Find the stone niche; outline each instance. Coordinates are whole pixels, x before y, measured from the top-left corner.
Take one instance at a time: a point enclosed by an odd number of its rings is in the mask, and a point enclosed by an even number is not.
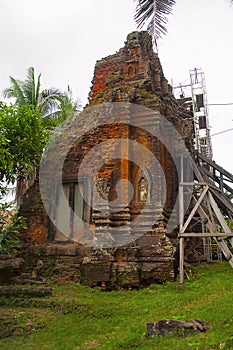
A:
[[[167,147],[155,136],[162,132],[166,143],[172,148],[175,129],[180,134],[187,148],[192,152],[192,123],[179,115],[179,108],[164,74],[157,54],[153,52],[151,38],[147,32],[134,32],[128,35],[125,45],[115,54],[102,59],[96,63],[89,99],[89,103],[79,117],[79,138],[73,142],[65,158],[62,170],[63,191],[71,209],[88,225],[88,229],[76,226],[70,210],[65,210],[59,193],[54,185],[54,194],[50,199],[53,212],[53,223],[48,217],[41,201],[38,178],[21,198],[20,212],[27,220],[28,228],[23,234],[24,254],[31,257],[36,261],[38,255],[45,260],[44,268],[46,272],[46,261],[49,266],[50,276],[56,280],[70,280],[79,281],[89,286],[100,286],[104,289],[123,287],[137,287],[174,280],[176,249],[172,243],[176,233],[176,229],[168,235],[166,231],[166,225],[176,202],[178,185],[177,169]],[[115,140],[121,138],[139,143],[148,149],[161,165],[156,170],[152,168],[150,159],[141,150],[137,152],[137,163],[129,160],[132,150],[125,141],[120,148],[120,155],[103,163],[94,176],[95,189],[89,180],[102,155],[97,153],[96,157],[86,166],[84,176],[77,181],[77,174],[83,161],[90,151],[104,141]],[[112,104],[112,102],[124,103],[123,119],[110,124],[105,124],[105,115],[98,106],[105,104],[112,114],[119,113],[120,104]],[[120,191],[124,198],[131,198],[125,206],[120,203],[117,211],[109,211],[112,202],[117,200]],[[61,134],[57,154],[62,153],[67,134],[75,132],[71,125]],[[93,117],[88,110],[96,105],[95,119],[101,126],[90,128]],[[158,117],[159,113],[174,126],[173,130],[167,130],[165,125]],[[113,141],[105,152],[115,154],[116,147]],[[66,231],[65,235],[57,229],[57,223],[62,221]],[[133,185],[133,196],[129,195],[128,181]],[[123,179],[127,184],[117,189],[117,184]],[[50,173],[50,163],[48,163],[48,184],[51,184]],[[83,192],[88,197],[88,204],[82,197]],[[165,180],[166,192],[163,188],[162,176]],[[145,131],[148,126],[153,133]],[[154,184],[153,192],[150,187],[150,183]],[[162,198],[155,193],[162,193]],[[136,126],[131,122],[136,120]]]

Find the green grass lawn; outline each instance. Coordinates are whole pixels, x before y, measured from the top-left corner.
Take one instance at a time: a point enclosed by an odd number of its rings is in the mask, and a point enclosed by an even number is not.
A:
[[[53,296],[44,298],[1,298],[0,332],[2,336],[0,343],[0,350],[39,350],[43,349],[54,350],[105,349],[125,349],[192,350],[233,349],[233,269],[226,263],[215,262],[194,270],[190,280],[186,280],[182,290],[178,287],[177,282],[163,285],[153,285],[146,289],[140,290],[102,292],[98,289],[90,289],[78,284],[74,284],[63,286],[54,286]],[[146,322],[154,322],[160,319],[177,319],[187,321],[198,319],[206,321],[212,326],[208,332],[188,336],[184,338],[176,336],[157,336],[153,338],[146,338]]]

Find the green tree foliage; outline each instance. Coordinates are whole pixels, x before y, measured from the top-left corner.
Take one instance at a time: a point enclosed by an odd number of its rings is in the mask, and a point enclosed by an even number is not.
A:
[[[12,105],[8,106],[0,101],[0,181],[12,182],[18,179],[18,177],[28,173],[28,169],[33,169],[33,167],[39,164],[44,147],[48,139],[48,133],[42,123],[39,111],[30,105],[24,105],[20,106]]]
[[[43,123],[49,128],[59,125],[67,119],[79,113],[81,109],[81,105],[78,99],[76,100],[73,99],[73,94],[71,89],[69,85],[68,86],[67,91],[63,92],[63,94],[62,95],[57,97],[58,104],[55,110],[43,117]]]
[[[0,101],[0,253],[12,253],[19,241],[18,236],[19,230],[25,226],[23,219],[17,213],[12,207],[10,203],[4,203],[4,197],[7,193],[8,184],[16,181],[21,178],[30,176],[33,172],[33,169],[39,164],[42,155],[43,149],[48,139],[48,133],[43,125],[39,111],[31,105],[24,105],[20,106],[12,105],[8,106]]]
[[[0,254],[5,253],[10,254],[15,252],[17,247],[18,247],[20,242],[19,237],[19,231],[24,228],[26,228],[25,221],[12,207],[11,203],[1,203],[0,206]]]
[[[58,100],[60,104],[57,111],[54,113],[58,115],[59,120],[63,121],[71,117],[75,114],[79,113],[81,109],[80,101],[78,99],[74,100],[72,91],[69,85],[68,84],[67,91],[65,91],[61,97],[58,97]]]
[[[5,98],[14,98],[17,106],[31,105],[32,106],[39,111],[40,115],[42,118],[44,124],[50,129],[58,125],[62,122],[72,114],[80,111],[80,106],[78,102],[73,100],[72,96],[72,92],[69,86],[67,91],[63,92],[57,88],[53,88],[45,89],[41,91],[41,73],[36,79],[35,74],[35,69],[32,67],[30,67],[27,72],[25,80],[19,80],[14,78],[10,76],[10,81],[11,85],[5,89],[4,88],[3,94]]]
[[[56,108],[58,104],[58,97],[61,97],[63,94],[59,89],[53,88],[46,89],[41,92],[41,75],[40,73],[36,80],[34,67],[29,67],[26,76],[26,80],[19,80],[14,78],[10,76],[11,85],[5,89],[3,93],[4,97],[9,98],[15,98],[15,102],[18,106],[22,106],[26,104],[31,105],[38,109],[42,116],[47,115],[50,110]]]
[[[15,104],[8,105],[0,102],[0,253],[11,252],[18,243],[18,235],[19,231],[24,225],[22,218],[15,213],[9,203],[4,203],[3,199],[9,184],[17,182],[17,199],[19,200],[22,194],[22,190],[28,186],[28,181],[35,173],[35,169],[39,166],[43,150],[48,140],[50,132],[66,119],[81,111],[78,101],[73,101],[72,92],[69,86],[67,92],[61,92],[59,89],[53,88],[46,89],[41,91],[41,74],[36,78],[34,67],[29,67],[25,80],[20,80],[10,77],[10,86],[4,90],[3,95],[7,98],[11,98],[15,99]]]

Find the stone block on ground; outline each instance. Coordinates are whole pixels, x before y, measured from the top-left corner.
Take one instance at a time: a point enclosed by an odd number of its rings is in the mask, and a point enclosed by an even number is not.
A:
[[[179,320],[160,320],[156,322],[151,322],[147,323],[147,333],[146,333],[148,337],[153,337],[157,335],[167,335],[169,334],[179,336],[185,336],[198,332],[205,332],[210,329],[210,326],[206,321],[196,320],[195,319],[190,322],[187,322]]]

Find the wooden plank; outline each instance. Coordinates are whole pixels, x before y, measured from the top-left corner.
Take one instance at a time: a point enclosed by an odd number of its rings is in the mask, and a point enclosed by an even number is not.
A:
[[[215,163],[209,159],[207,158],[203,155],[199,153],[198,152],[197,156],[208,164],[212,167],[217,170],[221,173],[227,177],[232,181],[233,181],[233,175]]]
[[[180,231],[181,232],[185,232],[185,231],[187,228],[194,215],[197,210],[197,209],[200,205],[207,192],[209,188],[208,186],[205,186],[201,195],[197,201],[189,216],[186,221],[184,225]]]
[[[221,176],[220,178],[216,175],[213,174],[203,167],[201,170],[206,174],[204,175],[206,175],[213,180],[213,181],[218,183],[220,187],[219,190],[222,191],[223,191],[223,187],[229,192],[232,194],[233,194],[233,189],[225,183],[224,183],[222,178],[222,190],[221,187]],[[216,186],[212,186],[215,187],[216,190],[217,188]]]
[[[184,239],[188,237],[213,237],[217,243],[218,246],[230,264],[233,269],[233,256],[230,250],[224,240],[225,238],[232,237],[232,232],[228,226],[219,208],[212,195],[209,190],[207,200],[207,204],[210,217],[208,215],[202,207],[203,206],[202,201],[210,188],[213,191],[215,196],[220,197],[221,203],[226,202],[221,198],[225,198],[222,193],[217,193],[219,190],[205,174],[202,174],[202,169],[197,166],[193,159],[193,168],[196,178],[199,182],[194,185],[203,185],[206,179],[207,184],[198,200],[193,196],[195,201],[195,205],[184,225],[183,226],[183,221],[180,225],[180,233],[178,234],[180,246],[180,274],[179,285],[182,286],[184,279]],[[187,227],[196,211],[198,211],[199,215],[201,216],[202,220],[207,219],[207,225],[211,233],[184,233]],[[214,225],[215,219],[213,213],[215,215],[225,232],[225,233],[216,232]],[[232,214],[233,213],[232,206],[230,204],[226,206]],[[183,197],[179,198],[181,209],[182,205],[181,201]],[[180,185],[180,189],[186,184],[184,183]],[[186,186],[191,186],[191,183],[187,183]],[[233,239],[231,238],[230,240],[233,246]]]
[[[230,238],[229,240],[232,247],[233,247],[233,238]]]
[[[184,238],[180,238],[179,241],[179,284],[180,288],[183,284],[184,280]],[[183,186],[179,186],[179,225],[180,231],[181,233],[183,229],[184,215],[184,188]],[[184,179],[184,162],[183,155],[181,155],[180,160],[180,183],[183,183]]]
[[[231,231],[226,222],[220,210],[211,193],[209,193],[209,199],[212,207],[219,221],[219,222],[223,229],[225,233],[231,233]]]
[[[224,255],[226,259],[227,259],[231,266],[232,268],[233,266],[233,256],[230,250],[225,242],[221,240],[216,239],[216,241],[220,249]]]
[[[207,221],[206,226],[207,224],[210,231],[210,232],[214,232],[217,231],[212,229],[213,225],[210,219],[209,218],[209,217],[205,211],[202,204],[198,207],[197,211],[199,214],[203,222],[205,222],[206,219]],[[197,200],[194,195],[193,198],[193,199],[196,203],[197,201]]]
[[[207,182],[184,182],[180,183],[180,186],[197,186],[197,185],[201,186],[208,185]]]
[[[184,218],[184,189],[182,185],[184,178],[184,168],[183,155],[181,155],[180,160],[180,176],[179,193],[179,223],[180,231],[182,231]]]
[[[179,262],[180,260],[179,265],[179,286],[182,286],[184,282],[184,238],[180,238],[179,241]]]
[[[228,234],[232,233],[232,231],[227,224],[223,216],[214,199],[211,193],[209,193],[210,203],[211,201],[211,206],[212,206],[219,221],[224,231]],[[233,248],[233,240],[232,238],[228,240]],[[231,236],[230,234],[229,237]]]
[[[219,232],[217,226],[216,219],[216,215],[215,217],[209,200],[208,195],[206,198],[207,211],[208,210],[210,220],[208,221],[207,228],[208,228],[209,232],[213,233],[215,232]]]
[[[204,180],[199,170],[197,165],[193,159],[192,160],[192,164],[194,172],[194,174],[195,174],[198,181],[200,182],[204,182]]]
[[[233,268],[233,255],[232,258],[228,261],[232,268]]]
[[[212,189],[210,188],[215,197],[216,198],[221,202],[223,206],[224,206],[228,209],[231,214],[233,214],[233,206],[231,202],[221,193],[216,189]]]
[[[215,237],[224,238],[224,239],[228,237],[233,237],[233,233],[229,234],[222,233],[218,232],[209,232],[197,233],[193,232],[189,233],[187,232],[185,233],[180,233],[179,232],[178,237],[196,237],[201,237],[199,238],[206,237]]]

